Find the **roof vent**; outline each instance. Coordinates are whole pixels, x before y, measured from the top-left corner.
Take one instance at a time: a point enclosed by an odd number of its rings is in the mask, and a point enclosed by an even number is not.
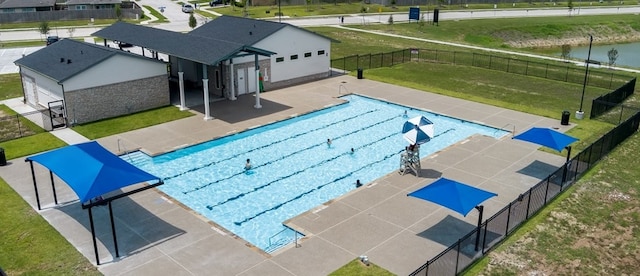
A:
[[[62,63],[66,61],[65,60],[64,58],[60,58],[60,62]]]
[[[82,56],[83,52],[83,51],[81,50],[80,52]]]
[[[68,64],[72,63],[71,59],[68,59],[67,61],[67,65]]]
[[[252,35],[252,32],[250,30],[249,35]]]

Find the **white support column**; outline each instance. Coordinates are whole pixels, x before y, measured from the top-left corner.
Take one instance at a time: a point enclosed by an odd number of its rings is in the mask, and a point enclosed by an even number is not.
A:
[[[238,98],[236,98],[235,85],[235,71],[233,62],[233,58],[229,60],[230,64],[230,91],[231,95],[230,100],[234,101]]]
[[[202,78],[203,86],[204,102],[205,110],[205,114],[204,119],[205,121],[213,119],[210,115],[210,111],[209,92],[208,77],[207,66],[206,64],[202,64],[203,80]]]
[[[261,104],[260,103],[260,94],[259,75],[259,69],[257,69],[255,70],[256,78],[256,92],[255,96],[256,102],[254,106],[254,108],[258,108],[256,109],[262,108]]]
[[[254,108],[258,109],[262,108],[261,104],[260,103],[260,82],[259,78],[260,74],[260,69],[258,61],[258,55],[256,54],[254,54],[255,60],[255,73],[256,87],[255,98],[256,102],[254,106]]]
[[[204,119],[205,121],[214,119],[210,115],[210,111],[209,94],[208,83],[208,79],[203,79],[203,88],[204,98],[205,114]]]
[[[178,72],[179,80],[179,86],[180,104],[180,110],[182,111],[187,110],[185,98],[184,83],[184,72]]]

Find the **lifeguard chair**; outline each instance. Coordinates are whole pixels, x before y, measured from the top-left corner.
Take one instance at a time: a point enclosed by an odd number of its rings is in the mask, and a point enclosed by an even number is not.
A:
[[[399,173],[403,175],[410,171],[412,171],[415,175],[419,177],[419,172],[421,169],[419,147],[416,146],[413,150],[409,147],[401,154]]]

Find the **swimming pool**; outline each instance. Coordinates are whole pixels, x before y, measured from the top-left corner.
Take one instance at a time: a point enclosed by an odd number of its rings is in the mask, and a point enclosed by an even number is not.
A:
[[[425,116],[434,123],[435,138],[420,147],[421,157],[425,157],[476,134],[491,136],[499,139],[508,132],[462,120],[360,96],[349,95],[346,103],[284,121],[264,126],[151,158],[143,153],[136,153],[121,157],[144,170],[164,179],[165,184],[157,188],[171,197],[266,252],[270,252],[294,240],[295,232],[282,225],[284,221],[355,189],[356,180],[366,184],[398,169],[401,153],[408,144],[402,137],[401,131],[403,123],[409,118],[420,115]],[[247,159],[251,159],[252,169],[247,172],[244,167]],[[333,142],[328,146],[327,139]],[[408,117],[403,116],[406,110]]]

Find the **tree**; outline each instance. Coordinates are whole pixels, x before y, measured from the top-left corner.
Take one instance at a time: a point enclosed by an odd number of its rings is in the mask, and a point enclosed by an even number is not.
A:
[[[567,5],[569,11],[571,14],[572,9],[573,11],[574,5],[573,0],[568,0]]]
[[[46,21],[42,21],[39,26],[38,29],[41,34],[45,36],[48,35],[51,29],[48,22]]]
[[[388,20],[388,24],[391,25],[394,23],[393,15],[390,15]]]
[[[197,21],[193,13],[191,13],[189,19],[189,28],[190,26],[193,30],[197,25]]]
[[[424,27],[425,25],[425,14],[423,13],[420,18],[418,22],[418,23],[420,27]]]
[[[70,38],[73,37],[73,33],[75,32],[75,27],[69,27],[67,30],[68,33]]]
[[[116,4],[115,7],[115,11],[116,17],[118,21],[121,21],[122,17],[122,12],[120,4]]]
[[[609,61],[609,66],[613,66],[615,63],[618,57],[618,50],[614,48],[612,48],[607,52]]]
[[[570,54],[572,49],[571,50],[571,45],[567,44],[563,44],[561,48],[562,50],[562,51],[561,55],[563,59],[568,60],[570,58]]]

